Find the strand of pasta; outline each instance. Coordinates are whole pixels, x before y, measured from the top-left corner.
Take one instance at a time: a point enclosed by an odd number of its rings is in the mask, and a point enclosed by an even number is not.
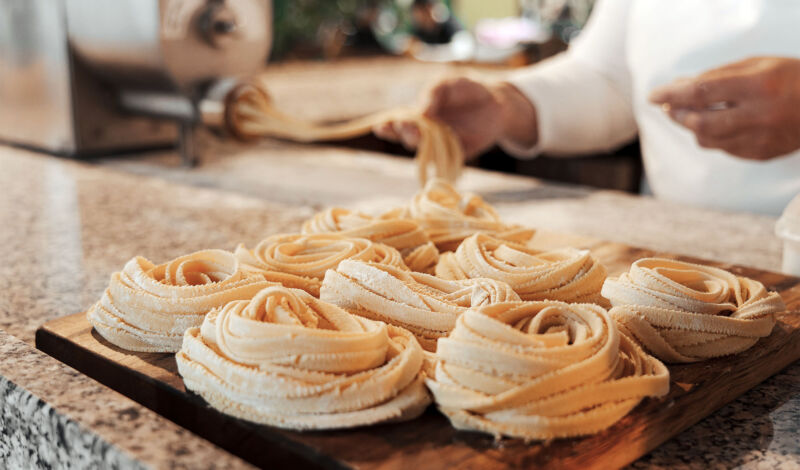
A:
[[[298,430],[345,428],[382,422],[411,419],[419,415],[431,401],[424,385],[421,369],[424,357],[421,347],[410,333],[402,329],[354,316],[336,306],[319,300],[301,290],[272,286],[261,291],[251,300],[235,301],[209,313],[201,327],[188,329],[181,349],[176,356],[179,371],[187,388],[199,394],[210,404],[224,413],[254,422]]]
[[[454,182],[461,173],[464,163],[464,153],[458,138],[447,125],[423,116],[417,111],[401,109],[378,113],[338,124],[316,124],[291,117],[276,109],[263,86],[256,84],[240,88],[227,110],[228,120],[235,133],[244,137],[255,137],[266,136],[306,143],[320,141],[343,140],[370,134],[375,126],[392,121],[413,121],[420,131],[420,141],[416,155],[420,184],[425,184],[429,176],[429,166],[433,166],[433,175]]]
[[[751,347],[762,337],[769,336],[775,323],[775,314],[786,309],[779,294],[767,291],[762,283],[746,278],[736,276],[722,269],[660,258],[645,258],[635,262],[628,273],[624,273],[618,279],[608,278],[601,292],[614,306],[610,313],[622,330],[627,332],[655,355],[667,362],[694,362],[709,358],[738,353]]]
[[[661,362],[645,353],[632,341],[620,334],[605,310],[597,305],[547,302],[506,302],[468,310],[459,318],[451,334],[439,340],[434,376],[425,380],[439,408],[457,429],[481,431],[495,435],[541,440],[593,434],[610,426],[629,412],[645,397],[663,396],[669,391],[669,372]]]

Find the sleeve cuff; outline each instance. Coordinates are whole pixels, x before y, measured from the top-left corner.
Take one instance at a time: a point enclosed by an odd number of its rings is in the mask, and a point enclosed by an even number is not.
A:
[[[520,70],[511,74],[505,81],[515,87],[535,106],[537,115],[538,137],[536,145],[532,147],[523,147],[511,142],[500,142],[501,148],[514,155],[521,158],[534,158],[550,147],[557,137],[557,131],[553,128],[558,119],[553,113],[559,108],[559,97],[564,91],[564,87],[559,85],[558,77],[564,73],[564,68],[569,69],[571,64],[566,60],[565,53],[545,61],[531,68]]]
[[[537,144],[533,146],[522,146],[508,139],[500,139],[498,142],[498,146],[505,152],[517,158],[524,159],[532,159],[539,156],[542,153],[543,149],[541,144],[537,142]]]

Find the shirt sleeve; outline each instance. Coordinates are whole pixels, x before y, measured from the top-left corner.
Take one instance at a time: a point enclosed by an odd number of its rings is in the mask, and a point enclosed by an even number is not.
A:
[[[626,59],[626,42],[628,18],[632,0],[599,0],[583,31],[566,52],[512,74],[507,81],[520,90],[536,107],[538,126],[538,141],[535,147],[525,148],[508,141],[500,142],[500,146],[509,153],[522,158],[535,156],[542,152],[565,155],[609,151],[631,140],[638,133],[631,103],[631,82]]]

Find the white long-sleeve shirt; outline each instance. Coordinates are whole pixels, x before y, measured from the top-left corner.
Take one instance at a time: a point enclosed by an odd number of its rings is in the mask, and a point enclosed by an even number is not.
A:
[[[638,131],[648,181],[655,195],[668,200],[716,208],[778,214],[800,190],[800,151],[764,162],[744,160],[721,151],[700,148],[692,132],[676,123],[658,106],[647,100],[651,90],[679,78],[694,76],[713,68],[754,56],[800,57],[800,0],[599,0],[585,29],[565,53],[516,73],[509,79],[537,108],[539,141],[534,149],[527,149],[504,143],[506,150],[521,157],[532,156],[543,151],[558,154],[576,154],[609,150],[633,138]]]

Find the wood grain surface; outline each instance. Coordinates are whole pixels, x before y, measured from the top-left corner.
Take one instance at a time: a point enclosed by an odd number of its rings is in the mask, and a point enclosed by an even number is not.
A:
[[[568,245],[589,248],[607,267],[611,276],[627,270],[635,259],[656,255],[717,266],[763,282],[769,289],[779,291],[787,305],[788,311],[780,316],[772,334],[744,353],[694,364],[669,366],[672,388],[663,399],[646,399],[629,414],[608,430],[590,437],[530,443],[512,439],[496,441],[488,435],[454,430],[444,416],[431,407],[418,419],[405,423],[381,425],[342,431],[294,432],[250,423],[226,416],[210,408],[198,396],[186,392],[171,354],[127,352],[111,345],[92,330],[83,312],[48,322],[37,331],[36,342],[38,348],[244,459],[261,466],[286,465],[315,468],[422,469],[458,467],[462,469],[553,468],[618,468],[635,460],[800,358],[800,278],[743,267],[654,252],[616,243],[559,234],[538,233],[532,244],[539,249]]]

